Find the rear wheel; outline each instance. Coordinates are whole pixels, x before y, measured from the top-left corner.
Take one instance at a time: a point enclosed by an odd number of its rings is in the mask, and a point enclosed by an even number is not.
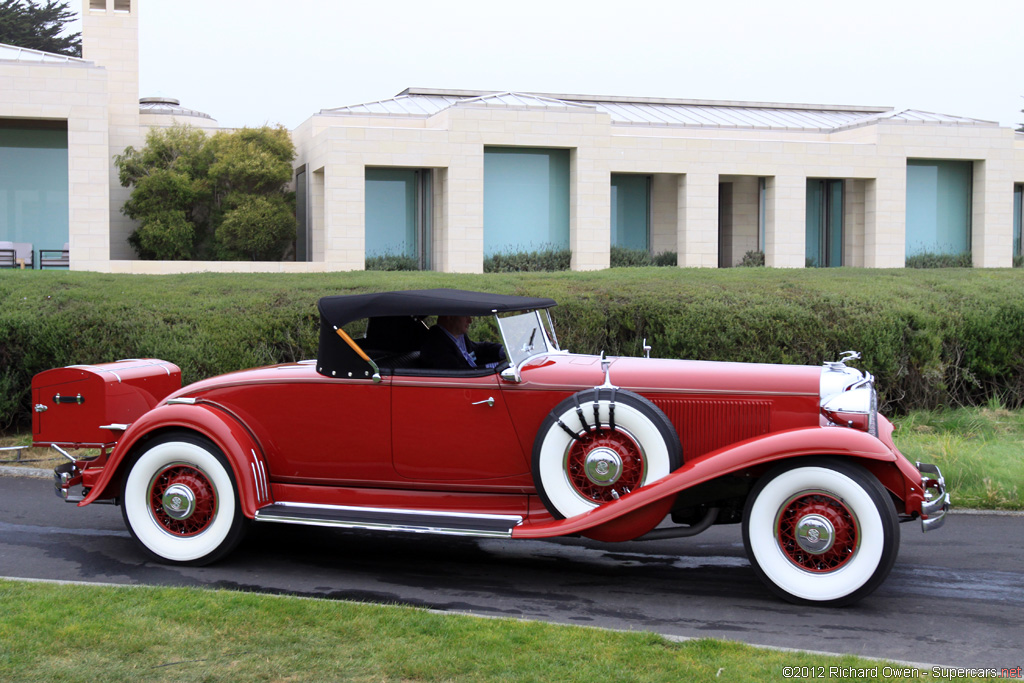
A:
[[[898,554],[899,538],[898,517],[891,498],[875,477],[857,464],[821,459],[778,468],[759,480],[748,498],[743,520],[743,541],[754,570],[772,591],[788,601],[801,604],[840,605],[852,603],[871,593],[888,575]]]
[[[148,553],[163,562],[200,565],[215,561],[231,550],[243,536],[244,518],[240,511],[234,478],[226,458],[212,442],[195,434],[179,432],[162,436],[149,443],[132,464],[124,479],[122,491],[122,513],[129,531]]]

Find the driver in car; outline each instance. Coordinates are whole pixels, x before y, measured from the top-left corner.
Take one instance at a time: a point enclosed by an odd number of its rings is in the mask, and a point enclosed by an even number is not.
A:
[[[423,367],[438,369],[458,369],[495,368],[506,359],[505,351],[500,343],[490,342],[474,342],[469,338],[467,333],[472,320],[472,316],[458,316],[442,315],[437,317],[437,323],[429,329],[425,341],[421,347],[420,362]]]

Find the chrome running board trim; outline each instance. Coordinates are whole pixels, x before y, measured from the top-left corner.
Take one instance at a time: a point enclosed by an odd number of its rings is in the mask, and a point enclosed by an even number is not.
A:
[[[515,515],[478,514],[455,512],[326,505],[316,505],[305,503],[279,502],[259,509],[255,514],[255,521],[342,528],[462,536],[510,538],[514,527],[522,523],[522,517]]]

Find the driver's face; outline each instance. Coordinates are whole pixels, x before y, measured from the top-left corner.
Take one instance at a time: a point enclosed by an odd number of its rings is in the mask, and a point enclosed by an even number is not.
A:
[[[462,334],[463,335],[467,333],[473,318],[469,316],[456,316],[454,324],[458,334]]]
[[[468,331],[472,320],[472,316],[442,316],[438,322],[454,336],[465,335]]]

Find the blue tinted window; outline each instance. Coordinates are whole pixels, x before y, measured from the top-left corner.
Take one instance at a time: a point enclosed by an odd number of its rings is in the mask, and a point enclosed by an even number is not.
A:
[[[67,131],[55,129],[34,129],[27,127],[0,127],[0,241],[23,242],[31,243],[37,254],[40,249],[61,249],[69,240],[69,199]]]
[[[1022,215],[1024,215],[1024,185],[1015,185],[1014,190],[1014,199],[1013,238],[1014,242],[1013,251],[1014,256],[1018,256],[1022,254],[1021,247],[1022,225]]]
[[[367,257],[390,255],[416,256],[417,175],[415,169],[366,168],[365,193],[365,252]]]
[[[499,253],[569,248],[569,151],[561,149],[499,148],[487,147],[484,156],[484,254],[488,256]]]
[[[649,250],[650,177],[645,175],[611,174],[611,245],[630,249]]]
[[[906,242],[906,256],[912,256],[923,253],[960,254],[970,251],[972,171],[972,161],[907,160]]]

